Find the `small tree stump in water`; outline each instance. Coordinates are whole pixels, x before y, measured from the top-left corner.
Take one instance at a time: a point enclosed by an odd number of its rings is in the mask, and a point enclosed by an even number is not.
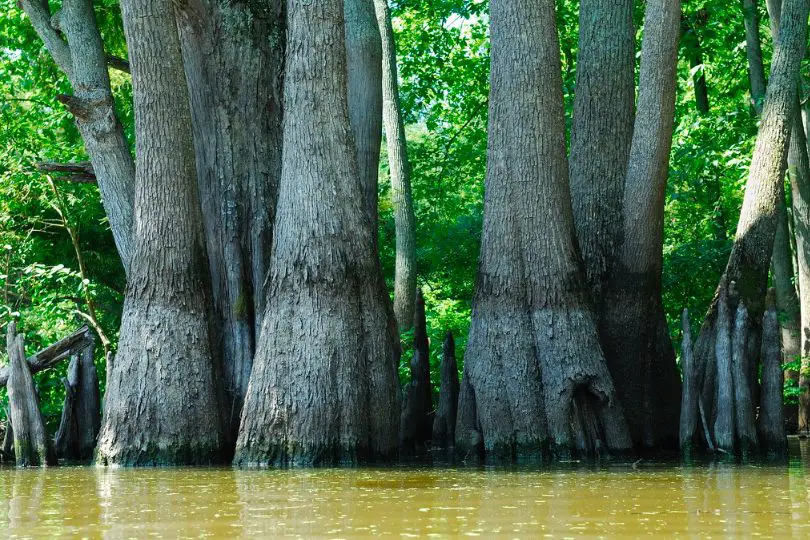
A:
[[[770,289],[766,301],[767,307],[763,319],[762,348],[761,355],[762,369],[761,380],[760,411],[758,421],[758,430],[762,452],[769,458],[780,458],[787,455],[787,441],[784,424],[783,403],[783,394],[784,376],[781,365],[781,337],[774,297],[773,289]]]
[[[459,382],[457,364],[455,354],[455,344],[452,332],[448,331],[443,344],[443,351],[440,371],[441,375],[441,382],[438,406],[433,426],[432,444],[434,448],[443,448],[452,449],[455,445],[455,431],[459,392]]]
[[[94,362],[94,342],[92,339],[88,346],[71,359],[68,369],[68,377],[63,379],[66,389],[62,418],[56,437],[56,448],[58,457],[70,460],[81,461],[89,460],[92,456],[95,446],[100,424],[100,402],[98,377]]]
[[[460,384],[456,428],[456,450],[463,460],[471,459],[476,460],[483,457],[484,449],[482,431],[478,418],[475,392],[469,381],[469,376],[465,371],[462,376]]]
[[[400,429],[400,443],[401,451],[406,453],[424,450],[431,439],[433,422],[432,391],[430,377],[430,363],[429,344],[426,328],[425,303],[421,290],[417,290],[416,305],[414,321],[414,353],[410,364],[411,380],[406,391],[406,397],[402,414]]]
[[[56,465],[55,452],[46,432],[33,381],[24,353],[23,336],[17,334],[15,321],[8,323],[7,336],[7,345],[10,373],[7,385],[14,439],[14,452],[17,466]]]

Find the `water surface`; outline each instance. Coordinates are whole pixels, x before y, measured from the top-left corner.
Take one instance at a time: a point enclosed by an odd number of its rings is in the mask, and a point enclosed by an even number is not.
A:
[[[577,466],[549,470],[412,468],[284,471],[240,471],[228,469],[181,469],[107,470],[85,467],[19,470],[0,468],[0,527],[11,538],[37,537],[140,538],[293,536],[338,538],[389,535],[400,537],[450,536],[529,537],[676,535],[695,537],[753,535],[810,538],[810,445],[793,440],[791,462],[781,466],[745,466],[714,464],[689,467],[642,462],[637,465]]]

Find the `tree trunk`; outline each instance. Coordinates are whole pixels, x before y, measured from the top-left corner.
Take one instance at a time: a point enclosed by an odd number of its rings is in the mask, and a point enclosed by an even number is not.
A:
[[[34,27],[57,64],[69,78],[74,94],[58,97],[73,114],[91,160],[101,194],[105,210],[124,268],[128,270],[134,244],[132,238],[135,171],[134,164],[122,127],[117,117],[107,69],[107,62],[102,40],[96,22],[92,0],[64,0],[61,11],[51,17],[47,3],[40,0],[23,0],[22,4]]]
[[[394,212],[396,244],[396,252],[394,290],[394,311],[400,331],[410,330],[414,317],[416,286],[416,252],[415,221],[410,180],[410,170],[404,126],[400,107],[395,43],[388,0],[373,0],[382,44],[382,62],[383,121],[385,129],[391,185],[391,195]]]
[[[760,447],[766,456],[772,458],[780,458],[787,455],[787,441],[785,431],[783,411],[783,378],[781,366],[781,352],[779,326],[777,319],[777,312],[773,296],[769,295],[763,321],[762,348],[762,385],[758,429]]]
[[[211,464],[222,461],[224,440],[215,365],[209,337],[210,287],[206,262],[205,241],[197,187],[188,95],[173,3],[168,0],[127,0],[121,4],[132,69],[138,164],[135,201],[135,250],[124,303],[118,352],[109,374],[104,418],[98,445],[97,462],[107,465]]]
[[[93,343],[79,354],[78,360],[79,370],[78,389],[74,406],[77,431],[77,458],[83,461],[90,460],[93,456],[101,423],[101,403],[98,374],[94,361],[95,349]]]
[[[62,382],[65,389],[65,397],[59,426],[54,438],[54,443],[56,454],[59,459],[63,459],[72,460],[76,458],[76,451],[77,430],[76,421],[74,417],[74,408],[76,393],[79,381],[79,369],[78,356],[74,356],[70,361],[67,372],[67,377],[62,378]]]
[[[756,402],[753,398],[750,383],[750,370],[747,364],[748,357],[747,352],[749,323],[747,310],[741,301],[737,308],[732,337],[732,375],[734,407],[734,422],[737,447],[739,452],[744,459],[753,457],[757,450],[757,437],[754,413]]]
[[[710,114],[710,108],[703,56],[703,52],[700,40],[696,31],[697,23],[691,22],[684,16],[682,26],[682,33],[681,40],[687,54],[691,70],[696,70],[692,75],[696,109],[699,114],[703,116]],[[702,18],[700,26],[704,25],[707,17],[704,9],[697,15]]]
[[[684,308],[681,320],[682,330],[681,353],[681,366],[683,377],[683,384],[681,404],[679,438],[681,454],[688,460],[696,449],[695,441],[690,439],[691,434],[696,432],[700,419],[698,399],[700,388],[699,374],[694,363],[694,358],[692,347],[691,329],[688,310]]]
[[[759,16],[757,8],[757,0],[742,0],[744,19],[747,58],[751,95],[751,103],[757,115],[761,115],[766,92],[766,81],[764,71],[760,38],[759,33]]]
[[[425,450],[432,437],[433,414],[432,391],[430,376],[430,362],[429,341],[427,335],[424,299],[421,290],[417,289],[415,318],[414,323],[414,351],[410,366],[410,373],[411,379],[406,391],[400,426],[400,452],[406,454],[420,453]]]
[[[448,330],[443,345],[440,372],[440,378],[441,384],[438,404],[432,430],[432,444],[434,448],[443,448],[452,451],[455,445],[455,431],[458,408],[459,386],[458,369],[455,354],[455,343],[453,333]]]
[[[375,13],[374,0],[344,0],[347,66],[347,86],[350,123],[356,147],[358,169],[365,207],[371,221],[375,250],[377,245],[378,187],[378,176],[382,129],[382,109],[383,105],[382,84],[382,54],[380,34]]]
[[[577,236],[598,320],[605,317],[604,290],[611,271],[616,263],[616,252],[622,229],[622,202],[633,131],[635,96],[635,30],[633,26],[633,0],[621,0],[605,4],[597,0],[585,0],[581,3],[579,18],[579,47],[576,72],[576,88],[571,133],[570,168],[570,190]]]
[[[7,330],[7,350],[9,358],[10,375],[8,384],[9,416],[13,429],[14,451],[17,467],[56,465],[56,456],[51,442],[46,431],[32,377],[25,359],[23,336],[17,333],[15,321],[10,321]]]
[[[722,451],[728,453],[734,453],[735,429],[735,410],[732,368],[732,341],[731,316],[729,308],[728,296],[724,287],[717,305],[717,336],[715,342],[715,349],[717,396],[716,413],[714,417],[713,428],[714,439],[718,448]]]
[[[761,123],[751,166],[735,240],[726,269],[702,327],[696,348],[696,361],[703,374],[703,406],[708,409],[713,405],[716,383],[707,352],[714,349],[718,301],[724,289],[733,285],[733,291],[727,291],[731,310],[735,310],[739,301],[744,301],[752,324],[749,334],[749,348],[759,347],[759,324],[763,311],[768,269],[771,258],[777,222],[777,204],[786,166],[788,136],[792,123],[792,109],[796,99],[798,69],[803,54],[807,28],[808,3],[803,0],[787,0],[782,13],[780,37],[776,45]]]
[[[285,122],[281,180],[266,311],[244,407],[234,462],[241,466],[329,465],[391,455],[396,451],[399,402],[397,342],[380,269],[373,246],[370,220],[364,211],[363,196],[351,135],[347,99],[347,75],[342,0],[315,2],[293,0],[288,3],[288,37],[284,91]]]
[[[202,207],[215,313],[212,340],[215,355],[222,366],[227,428],[232,445],[236,437],[242,405],[251,370],[257,337],[264,310],[264,282],[268,270],[281,161],[281,88],[284,47],[284,19],[282,2],[274,0],[266,4],[231,2],[223,0],[188,0],[178,14],[180,34],[190,99],[199,190]]]
[[[678,439],[680,382],[673,348],[666,325],[661,295],[664,202],[673,127],[678,43],[680,31],[680,3],[676,0],[649,1],[647,7],[640,73],[638,108],[624,192],[623,238],[604,302],[606,307],[600,335],[619,398],[628,420],[633,441],[636,446],[647,448],[663,445],[676,448]]]
[[[791,190],[792,212],[798,264],[798,284],[800,299],[800,313],[801,327],[799,336],[800,342],[801,366],[799,377],[799,393],[798,426],[799,434],[810,434],[810,163],[808,156],[806,137],[801,118],[800,106],[797,99],[795,104],[793,122],[789,144],[788,163]]]
[[[622,451],[631,447],[627,429],[599,343],[593,313],[587,302],[587,285],[576,243],[568,182],[560,58],[553,1],[496,0],[491,3],[491,60],[489,114],[489,141],[481,252],[473,304],[471,326],[464,367],[464,378],[475,397],[476,415],[468,415],[462,400],[457,427],[457,443],[462,450],[470,447],[471,434],[480,430],[468,422],[477,415],[485,449],[490,460],[538,460],[550,444],[555,455],[564,456],[575,450],[575,435],[571,430],[575,401],[592,399],[595,403],[588,416],[599,422],[601,432],[588,451],[606,449]]]

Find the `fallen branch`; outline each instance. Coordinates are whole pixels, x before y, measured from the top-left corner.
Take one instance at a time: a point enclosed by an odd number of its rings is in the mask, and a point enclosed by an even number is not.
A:
[[[26,359],[31,373],[33,374],[51,367],[63,360],[73,355],[78,353],[92,344],[93,340],[92,334],[88,326],[84,326],[72,334],[32,355]],[[2,366],[0,369],[0,387],[6,387],[10,373],[10,366]]]

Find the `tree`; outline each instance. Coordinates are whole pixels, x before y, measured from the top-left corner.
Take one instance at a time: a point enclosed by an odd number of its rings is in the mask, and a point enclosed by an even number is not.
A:
[[[722,313],[736,313],[741,302],[748,313],[748,323],[743,331],[746,345],[745,368],[752,385],[755,380],[760,344],[761,320],[764,309],[768,270],[772,254],[777,222],[777,209],[786,167],[788,139],[792,123],[794,103],[797,95],[797,80],[799,65],[804,52],[809,4],[804,0],[787,0],[782,9],[779,37],[776,44],[761,122],[748,179],[734,243],[726,268],[701,329],[695,349],[695,362],[702,375],[702,405],[708,416],[714,410],[715,396],[718,391],[717,366],[713,359],[717,337],[724,324],[718,323],[719,302],[728,302]],[[696,425],[688,430],[693,435],[682,440],[682,444],[693,445],[697,443]],[[753,407],[753,403],[736,403],[735,406]]]
[[[631,441],[598,340],[595,319],[587,300],[587,289],[575,238],[568,181],[559,43],[556,30],[554,2],[547,0],[537,3],[524,0],[494,0],[491,5],[491,58],[488,156],[482,241],[469,341],[466,352],[456,435],[457,446],[464,451],[481,439],[485,450],[492,459],[538,459],[547,445],[560,456],[575,450],[594,451],[603,448],[619,451],[630,449]],[[475,415],[466,414],[474,397]]]
[[[216,371],[209,338],[210,286],[207,271],[204,233],[197,188],[190,108],[173,2],[166,0],[124,0],[122,7],[132,72],[136,122],[137,175],[135,187],[134,250],[123,311],[118,354],[108,372],[105,412],[97,449],[97,462],[110,465],[211,464],[224,458],[224,435]]]
[[[222,365],[229,436],[235,439],[264,309],[264,283],[268,270],[281,161],[281,88],[284,46],[284,26],[281,2],[256,3],[215,0],[192,0],[179,3],[178,20],[191,109],[197,172],[214,306],[212,345],[215,360]]]
[[[285,127],[283,145],[282,172],[267,294],[267,307],[245,402],[234,461],[239,466],[252,466],[351,463],[368,458],[392,455],[396,451],[399,409],[397,372],[398,350],[393,319],[387,308],[386,293],[372,241],[371,223],[363,208],[363,196],[349,122],[343,0],[330,0],[316,3],[294,0],[288,4],[288,38],[284,85]]]
[[[396,232],[396,261],[394,281],[394,311],[400,330],[407,330],[413,326],[416,296],[416,248],[415,223],[410,176],[410,165],[399,97],[399,89],[395,42],[388,0],[374,0],[374,6],[382,42],[383,119],[385,127]]]

